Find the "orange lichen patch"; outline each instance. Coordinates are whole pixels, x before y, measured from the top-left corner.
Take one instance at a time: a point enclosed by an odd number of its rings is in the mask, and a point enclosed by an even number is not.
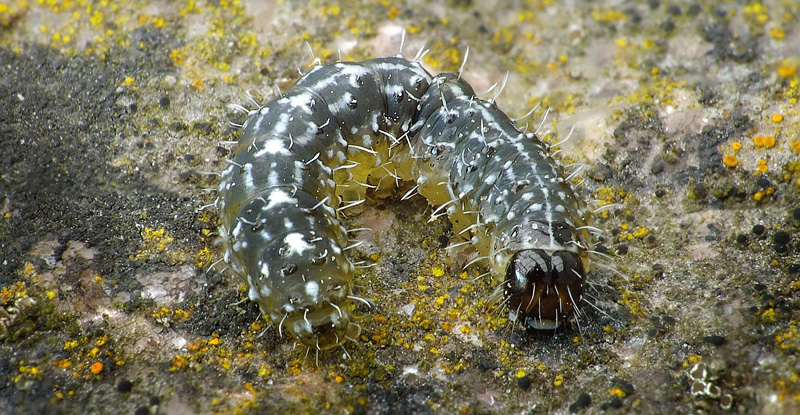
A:
[[[778,113],[774,113],[773,115],[772,113],[771,119],[774,123],[778,123],[782,122],[784,118],[782,114]]]
[[[100,373],[103,369],[103,364],[100,362],[96,362],[92,364],[91,369],[90,369],[92,373],[96,375]]]
[[[756,147],[771,148],[775,146],[776,142],[776,138],[773,136],[760,136],[760,135],[753,138],[753,142]]]
[[[732,168],[736,167],[739,163],[739,161],[737,157],[733,155],[727,155],[723,157],[723,164],[728,167]]]
[[[780,28],[771,28],[769,32],[769,36],[773,39],[780,40],[784,39],[786,34],[784,30]]]
[[[9,287],[3,287],[0,291],[0,305],[4,306],[9,304],[15,301],[28,295],[25,282],[20,281]]]
[[[769,170],[766,159],[759,159],[757,162],[757,166],[756,168],[757,172],[761,173],[765,173]]]
[[[742,143],[737,141],[736,141],[732,143],[731,142],[731,147],[734,151],[738,151],[741,150],[742,146]]]
[[[774,308],[770,308],[761,313],[761,315],[762,319],[766,321],[766,322],[773,323],[777,322],[777,317]]]
[[[171,366],[169,370],[172,371],[180,370],[184,369],[189,366],[188,365],[188,361],[185,356],[179,355],[175,355],[171,361]]]
[[[202,248],[195,256],[195,265],[199,268],[204,268],[212,264],[215,259],[215,254],[211,250],[207,248]]]
[[[795,75],[797,71],[797,65],[793,64],[788,61],[783,61],[780,65],[777,70],[778,75],[784,78],[789,78]]]
[[[769,21],[769,7],[760,3],[757,2],[745,5],[744,10],[744,16],[758,24],[763,25]]]
[[[623,11],[617,10],[606,10],[604,11],[596,10],[591,13],[592,19],[598,22],[612,23],[618,21],[626,19],[626,15]]]
[[[435,277],[441,277],[445,275],[445,272],[443,268],[437,266],[432,268],[432,275]]]

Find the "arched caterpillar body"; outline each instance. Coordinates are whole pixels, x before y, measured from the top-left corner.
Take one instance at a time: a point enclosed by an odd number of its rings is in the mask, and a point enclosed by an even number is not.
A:
[[[348,244],[347,231],[340,225],[337,212],[363,201],[368,187],[378,196],[388,194],[399,180],[416,182],[419,193],[450,216],[456,234],[464,236],[488,262],[492,276],[505,282],[498,288],[506,295],[512,319],[520,319],[533,328],[552,328],[573,314],[582,297],[588,261],[587,209],[578,199],[546,147],[533,133],[521,133],[510,119],[491,102],[477,98],[472,88],[455,73],[432,76],[418,64],[398,56],[317,66],[304,76],[284,95],[250,112],[230,166],[222,172],[217,205],[221,219],[220,233],[225,244],[225,261],[249,282],[249,297],[276,324],[281,335],[286,330],[307,346],[323,350],[358,336],[360,328],[349,320],[348,307],[352,299],[353,265],[343,253]]]

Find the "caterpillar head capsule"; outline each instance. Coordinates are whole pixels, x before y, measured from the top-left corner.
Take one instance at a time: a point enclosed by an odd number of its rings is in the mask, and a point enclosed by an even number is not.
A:
[[[536,329],[553,329],[573,314],[582,297],[584,286],[585,268],[578,254],[566,251],[547,252],[539,249],[530,249],[517,252],[513,257],[507,269],[504,290],[505,295],[508,300],[512,322],[519,319],[529,327]]]

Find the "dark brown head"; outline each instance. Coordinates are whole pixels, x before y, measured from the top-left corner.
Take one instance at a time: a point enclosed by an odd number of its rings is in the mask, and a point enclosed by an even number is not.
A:
[[[582,298],[584,290],[585,268],[578,254],[566,251],[547,252],[539,249],[518,251],[513,257],[507,269],[504,287],[504,293],[509,305],[512,317],[523,322],[526,326],[537,329],[552,329],[558,327],[561,322],[571,317]]]

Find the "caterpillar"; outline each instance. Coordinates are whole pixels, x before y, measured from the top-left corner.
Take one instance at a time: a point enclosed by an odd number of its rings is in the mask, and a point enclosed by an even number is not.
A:
[[[398,56],[355,62],[340,62],[314,67],[286,92],[269,103],[249,111],[229,166],[221,173],[217,200],[225,262],[249,284],[248,296],[277,327],[281,337],[285,330],[308,348],[326,350],[358,337],[361,328],[350,320],[349,305],[360,298],[352,294],[354,266],[344,252],[349,248],[348,234],[340,220],[340,212],[363,202],[368,188],[377,198],[391,194],[400,181],[416,182],[414,189],[436,207],[434,215],[449,215],[455,234],[464,238],[460,246],[472,246],[477,253],[476,261],[485,261],[509,307],[510,320],[538,329],[554,328],[574,314],[582,298],[589,259],[588,231],[589,211],[573,191],[560,164],[551,157],[549,148],[534,133],[518,131],[514,122],[491,101],[480,99],[458,73],[429,74],[417,61]]]

